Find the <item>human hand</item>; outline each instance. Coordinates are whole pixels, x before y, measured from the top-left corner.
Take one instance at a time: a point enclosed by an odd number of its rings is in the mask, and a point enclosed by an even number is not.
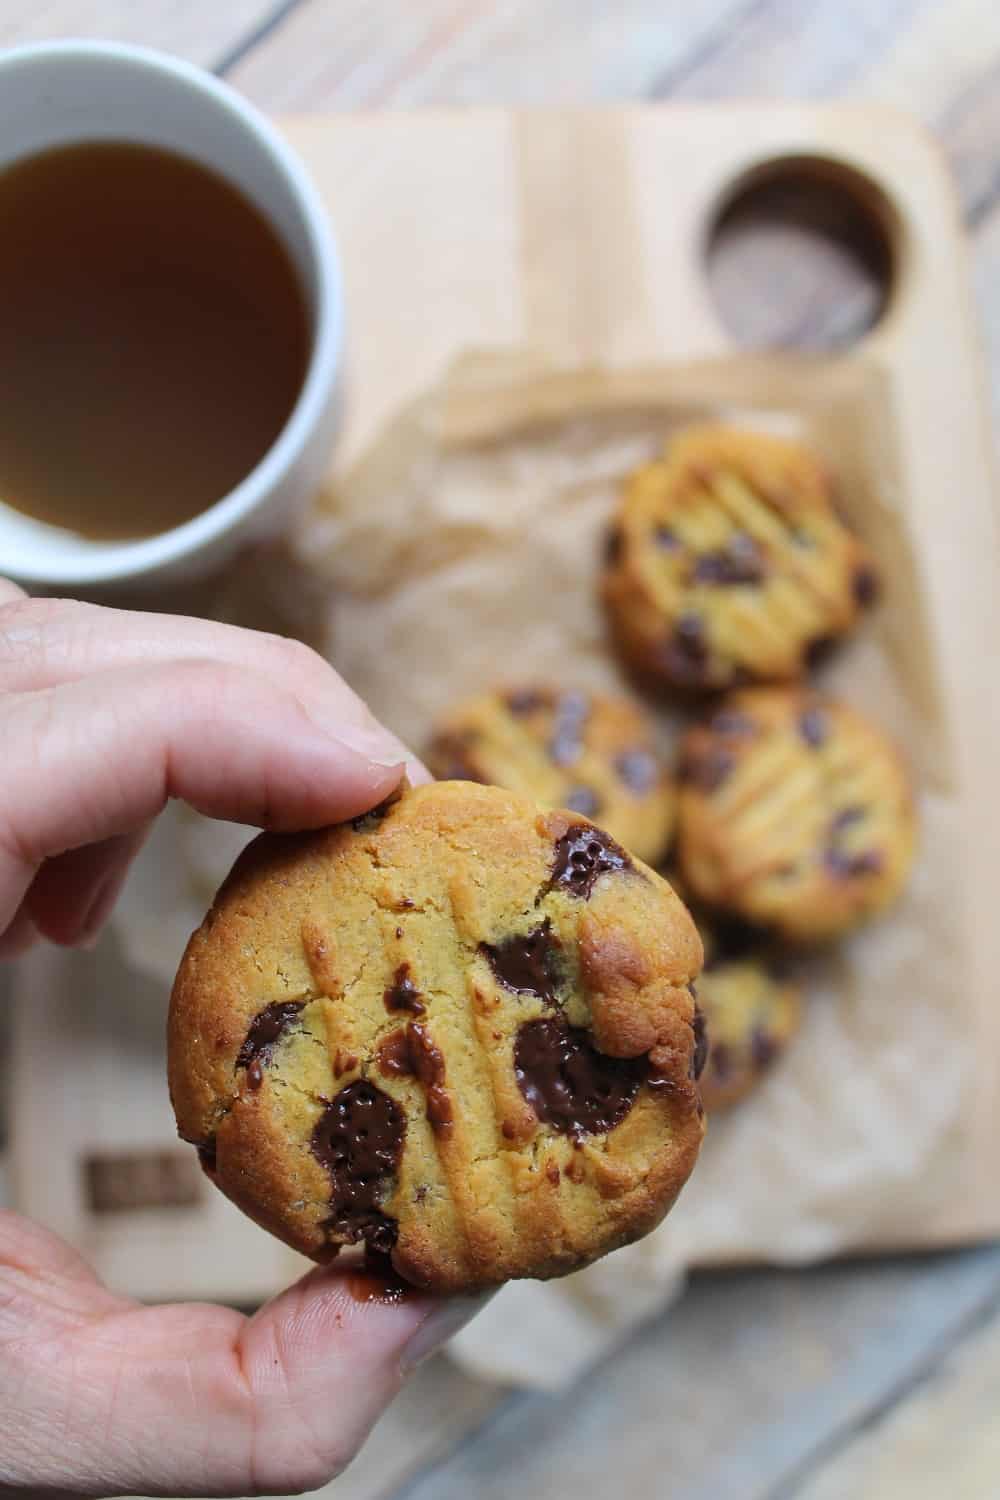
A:
[[[0,952],[11,956],[42,936],[64,945],[90,942],[107,916],[149,823],[173,796],[209,815],[281,830],[319,826],[365,812],[395,789],[407,754],[322,659],[298,644],[201,621],[105,610],[65,601],[32,601],[0,579]],[[396,1303],[358,1298],[355,1279],[338,1269],[314,1270],[252,1317],[202,1304],[149,1308],[111,1294],[70,1248],[28,1221],[0,1212],[0,1495],[232,1494],[296,1492],[323,1484],[348,1462],[412,1365],[439,1345],[476,1310],[476,1302],[408,1295]],[[427,778],[414,761],[410,779]]]

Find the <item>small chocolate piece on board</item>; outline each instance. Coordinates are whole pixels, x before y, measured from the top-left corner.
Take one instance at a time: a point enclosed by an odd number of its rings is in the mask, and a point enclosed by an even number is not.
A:
[[[193,1207],[201,1202],[204,1195],[204,1184],[197,1157],[188,1150],[172,1149],[87,1154],[82,1161],[86,1200],[90,1210],[99,1215],[148,1209]]]

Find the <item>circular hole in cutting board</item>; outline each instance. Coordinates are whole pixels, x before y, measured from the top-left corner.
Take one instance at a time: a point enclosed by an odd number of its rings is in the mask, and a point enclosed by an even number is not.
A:
[[[881,188],[860,173],[826,158],[798,157],[769,162],[744,176],[723,198],[712,219],[706,245],[706,271],[713,300],[726,329],[740,346],[760,349],[791,348],[822,351],[839,350],[855,344],[879,323],[889,306],[895,273],[896,214]]]

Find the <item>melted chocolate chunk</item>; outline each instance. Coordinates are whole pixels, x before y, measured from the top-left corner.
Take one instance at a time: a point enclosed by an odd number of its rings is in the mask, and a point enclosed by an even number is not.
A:
[[[678,780],[689,783],[710,794],[719,788],[735,768],[736,760],[732,752],[721,746],[712,746],[701,752],[690,751],[685,754],[678,768]]]
[[[702,686],[708,677],[709,657],[704,635],[704,626],[700,616],[692,612],[686,612],[679,617],[673,635],[667,637],[663,645],[662,658],[665,669],[670,677],[682,685]]]
[[[358,832],[369,831],[374,828],[383,820],[389,809],[398,798],[399,792],[394,792],[390,797],[364,814],[351,820],[351,828]]]
[[[434,739],[429,750],[440,780],[462,780],[481,781],[469,756],[469,749],[479,736],[475,730],[441,732]]]
[[[248,1069],[248,1082],[252,1088],[259,1088],[262,1078],[261,1067],[271,1059],[274,1048],[285,1030],[304,1007],[306,1001],[274,1002],[261,1011],[253,1020],[236,1059],[235,1067]]]
[[[197,1145],[196,1150],[201,1167],[207,1172],[212,1173],[216,1172],[217,1154],[216,1137],[212,1136],[207,1140]]]
[[[581,785],[571,788],[561,802],[564,807],[588,817],[595,817],[600,812],[602,804],[600,799],[592,789]]]
[[[832,844],[824,851],[824,862],[830,873],[840,878],[851,878],[880,873],[883,861],[880,851],[873,849],[866,850],[855,853],[849,853]]]
[[[855,571],[852,581],[852,589],[855,600],[863,608],[869,607],[875,603],[878,597],[879,589],[879,581],[876,573],[871,567],[861,566]]]
[[[604,544],[604,563],[609,568],[615,566],[620,562],[624,545],[624,537],[622,531],[619,527],[609,527],[605,535]]]
[[[414,1073],[425,1088],[427,1118],[435,1132],[445,1134],[450,1132],[453,1121],[453,1112],[451,1100],[445,1088],[446,1071],[444,1057],[440,1049],[433,1040],[425,1025],[412,1021],[407,1028],[407,1034]]]
[[[349,1243],[363,1242],[380,1253],[389,1253],[397,1237],[397,1223],[383,1212],[381,1206],[399,1166],[406,1126],[404,1111],[391,1097],[361,1078],[340,1091],[328,1105],[312,1133],[311,1151],[331,1177],[331,1215],[325,1226]]]
[[[562,972],[561,947],[551,932],[551,923],[547,918],[540,926],[525,934],[515,934],[496,946],[481,944],[480,949],[500,983],[515,993],[530,994],[550,1003],[555,1003]]]
[[[642,796],[652,790],[659,777],[659,766],[655,756],[650,752],[640,747],[622,752],[615,757],[614,764],[616,772],[623,783],[637,796]]]
[[[632,868],[631,860],[623,849],[601,830],[581,824],[568,830],[555,844],[555,857],[548,889],[562,887],[581,899],[588,899],[598,878],[606,872],[628,870]]]
[[[667,525],[659,524],[654,529],[653,535],[656,545],[663,550],[668,551],[678,550],[682,544],[675,531]]]
[[[637,1061],[610,1058],[594,1049],[587,1028],[572,1028],[561,1014],[529,1021],[519,1028],[514,1047],[515,1074],[520,1090],[540,1121],[573,1138],[609,1132],[623,1120],[634,1102],[645,1067]]]
[[[390,1012],[404,1011],[417,1015],[423,1014],[426,1008],[419,997],[421,993],[410,977],[410,965],[404,962],[396,970],[393,983],[384,993],[385,1008]]]
[[[756,731],[755,722],[746,714],[734,709],[721,709],[713,715],[710,725],[713,732],[720,736],[730,738],[742,738],[752,736]]]
[[[583,693],[565,693],[556,704],[555,722],[548,749],[551,760],[558,766],[572,765],[579,757],[582,751],[582,737],[590,709],[589,699]]]
[[[506,695],[504,701],[510,712],[516,716],[524,716],[535,712],[550,705],[550,696],[536,689],[514,689]]]
[[[694,1047],[690,1067],[690,1077],[697,1082],[703,1072],[708,1053],[709,1044],[706,1019],[703,1011],[696,1003],[692,1023],[692,1027],[694,1034]]]
[[[829,730],[828,718],[822,709],[814,707],[806,710],[800,715],[798,723],[799,731],[803,740],[813,748],[819,748],[826,740]]]
[[[836,834],[854,823],[863,819],[867,812],[861,805],[850,805],[836,812],[831,821],[831,833]]]
[[[728,541],[725,546],[713,552],[703,554],[697,559],[693,573],[694,581],[725,586],[736,585],[756,585],[763,581],[766,573],[765,561],[754,539],[745,532],[737,532]]]
[[[377,1051],[377,1065],[384,1075],[394,1077],[411,1076],[414,1072],[407,1032],[402,1028],[398,1028],[382,1039]]]
[[[820,668],[831,655],[836,645],[836,639],[830,636],[820,635],[809,642],[805,651],[805,660],[808,667],[812,669]]]
[[[763,1029],[759,1027],[755,1027],[751,1035],[751,1056],[755,1068],[762,1070],[769,1066],[778,1054],[779,1048],[774,1039]]]

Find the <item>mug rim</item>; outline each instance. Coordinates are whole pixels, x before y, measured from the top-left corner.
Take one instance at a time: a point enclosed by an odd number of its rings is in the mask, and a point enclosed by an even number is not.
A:
[[[266,500],[321,422],[340,367],[344,337],[344,300],[341,262],[325,207],[305,166],[263,112],[226,83],[200,67],[156,49],[110,40],[68,40],[37,42],[0,51],[0,80],[7,69],[39,59],[96,58],[133,65],[187,86],[226,110],[271,158],[299,206],[309,250],[315,269],[314,322],[308,365],[295,404],[273,443],[240,482],[199,514],[177,526],[147,537],[99,544],[78,555],[44,558],[44,542],[38,547],[38,563],[13,561],[10,565],[13,577],[42,585],[111,583],[158,572],[210,546]]]

